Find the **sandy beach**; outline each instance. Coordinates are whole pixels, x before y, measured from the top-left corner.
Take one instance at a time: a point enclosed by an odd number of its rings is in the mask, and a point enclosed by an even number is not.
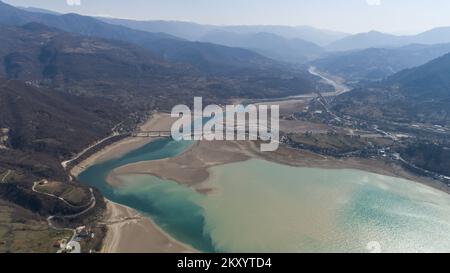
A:
[[[107,253],[192,253],[198,251],[177,241],[159,228],[149,217],[145,217],[141,215],[135,210],[128,207],[107,201],[107,212],[105,216],[104,223],[109,228],[103,246],[102,252]]]

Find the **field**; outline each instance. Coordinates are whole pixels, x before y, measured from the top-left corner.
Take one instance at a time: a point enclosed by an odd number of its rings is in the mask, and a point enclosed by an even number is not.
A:
[[[14,253],[18,252],[27,253],[52,253],[58,251],[53,246],[55,242],[61,239],[69,239],[72,234],[70,231],[58,231],[50,229],[46,221],[40,217],[18,206],[0,200],[0,253],[10,252]]]
[[[376,146],[388,146],[393,144],[392,140],[380,137],[367,138],[355,136],[346,135],[342,134],[296,134],[291,139],[297,143],[312,147],[316,147],[320,149],[332,149],[337,151],[346,152],[363,149],[367,147]]]

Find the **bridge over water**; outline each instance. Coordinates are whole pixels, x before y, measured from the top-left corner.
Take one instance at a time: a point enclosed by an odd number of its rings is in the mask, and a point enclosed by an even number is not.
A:
[[[148,137],[152,138],[168,137],[172,137],[172,132],[170,131],[135,131],[131,133],[131,137]],[[246,129],[245,133],[239,133],[235,130],[235,136],[241,135],[246,137],[246,139],[252,134],[252,137],[256,135],[258,139],[261,139],[261,135],[258,133],[250,133],[250,131]],[[196,136],[196,135],[193,131],[191,134],[192,137]],[[207,135],[202,133],[203,137]],[[208,136],[210,135],[209,133]]]
[[[171,137],[171,131],[135,131],[130,135],[133,137]]]

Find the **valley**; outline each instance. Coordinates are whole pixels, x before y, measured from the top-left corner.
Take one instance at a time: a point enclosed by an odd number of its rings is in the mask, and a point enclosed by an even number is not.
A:
[[[0,1],[0,253],[275,253],[367,253],[373,242],[380,244],[383,252],[449,252],[450,168],[450,27],[439,27],[412,35],[397,35],[374,31],[353,34],[316,27],[268,24],[228,25],[204,24],[180,21],[146,21],[58,12],[37,8],[19,7]],[[261,152],[261,130],[257,140],[215,141],[173,140],[170,129],[177,119],[169,113],[175,105],[194,106],[194,97],[201,97],[204,105],[213,104],[224,112],[227,105],[279,106],[279,118],[269,125],[279,124],[279,149],[271,152]],[[199,124],[204,125],[209,119],[201,117]],[[251,129],[244,128],[246,137]]]

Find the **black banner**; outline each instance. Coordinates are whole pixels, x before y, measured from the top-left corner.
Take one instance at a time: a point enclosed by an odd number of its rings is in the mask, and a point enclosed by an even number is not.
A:
[[[447,258],[437,255],[375,254],[79,254],[28,254],[24,255],[6,254],[0,254],[0,262],[4,265],[10,263],[16,268],[38,263],[42,265],[47,265],[55,268],[59,267],[65,270],[78,269],[91,271],[107,272],[107,270],[126,273],[143,272],[256,272],[322,272],[326,270],[331,273],[340,270],[375,271],[385,271],[387,266],[391,267],[395,263],[403,269],[410,268],[416,268],[423,264],[423,258],[437,258],[432,264],[438,264]]]

